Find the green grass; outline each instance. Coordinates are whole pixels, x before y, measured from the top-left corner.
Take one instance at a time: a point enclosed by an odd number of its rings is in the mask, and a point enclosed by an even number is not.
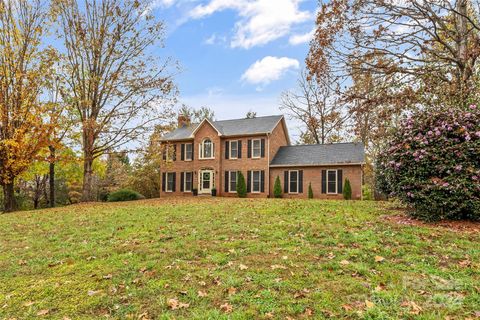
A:
[[[381,216],[395,212],[385,208],[386,203],[348,201],[216,199],[162,200],[111,204],[89,204],[46,210],[0,215],[0,318],[35,319],[40,318],[63,319],[92,319],[108,317],[115,319],[207,319],[315,318],[376,319],[454,319],[475,318],[480,310],[480,234],[455,232],[440,228],[407,226],[385,221]],[[168,299],[174,299],[189,306],[173,310],[169,306]]]

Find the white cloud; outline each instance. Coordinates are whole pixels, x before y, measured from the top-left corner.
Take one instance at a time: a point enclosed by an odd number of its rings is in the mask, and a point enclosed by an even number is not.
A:
[[[216,43],[215,42],[217,38],[216,34],[212,34],[211,36],[204,41],[204,43],[208,45],[212,45]]]
[[[175,2],[175,0],[156,0],[151,3],[152,8],[162,7],[163,8],[168,8],[172,6]]]
[[[252,84],[262,85],[266,85],[273,81],[278,80],[290,69],[299,69],[300,64],[298,60],[286,57],[279,57],[267,56],[262,59],[257,61],[248,68],[242,76],[242,80]]]
[[[238,47],[248,49],[252,47],[265,44],[289,34],[293,25],[301,24],[312,19],[313,13],[306,11],[300,11],[299,6],[300,0],[212,0],[206,5],[199,5],[194,8],[190,14],[191,18],[200,19],[226,9],[235,10],[241,18],[235,25],[235,34],[230,44],[232,48]]]
[[[304,34],[297,34],[290,36],[289,41],[290,44],[293,45],[297,45],[310,42],[312,39],[315,33],[315,29],[314,29],[309,32]]]

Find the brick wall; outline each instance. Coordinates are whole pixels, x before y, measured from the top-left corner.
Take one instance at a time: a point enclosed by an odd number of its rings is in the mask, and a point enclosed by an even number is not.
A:
[[[273,193],[274,181],[278,175],[282,184],[282,193],[284,189],[284,171],[293,170],[303,170],[303,193],[299,194],[283,194],[283,198],[308,198],[308,186],[311,182],[314,198],[325,199],[343,199],[343,194],[322,194],[322,170],[336,170],[341,169],[343,173],[343,183],[347,177],[350,181],[352,189],[352,199],[361,199],[362,173],[362,167],[359,165],[341,166],[311,167],[270,168],[270,191],[273,197]]]

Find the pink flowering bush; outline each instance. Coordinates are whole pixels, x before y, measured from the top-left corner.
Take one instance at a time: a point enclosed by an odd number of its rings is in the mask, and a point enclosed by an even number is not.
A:
[[[398,198],[412,208],[411,215],[426,220],[455,219],[465,219],[480,220],[480,108],[472,104],[466,111],[457,110],[418,113],[404,120],[393,136],[392,140],[389,145],[380,156],[377,165],[377,188]]]

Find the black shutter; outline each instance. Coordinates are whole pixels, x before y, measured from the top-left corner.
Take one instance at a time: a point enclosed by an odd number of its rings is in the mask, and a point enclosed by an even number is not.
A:
[[[265,192],[265,172],[263,169],[261,172],[261,190],[260,190],[262,193]]]
[[[183,192],[184,190],[184,172],[181,172],[180,185],[180,191]]]
[[[247,193],[250,193],[251,191],[251,171],[247,171]]]
[[[249,139],[247,142],[247,148],[248,146],[247,150],[248,148],[247,153],[247,157],[250,158],[252,157],[252,140]]]
[[[265,139],[261,139],[261,156],[262,158],[265,157]]]
[[[299,193],[303,193],[303,170],[299,170],[298,173],[298,191]]]
[[[338,193],[341,194],[343,193],[343,170],[337,170],[337,181]]]
[[[288,187],[289,181],[289,171],[284,171],[284,193],[288,193],[289,189]]]
[[[181,144],[181,161],[184,161],[185,159],[185,144]]]
[[[321,191],[322,189],[321,193],[323,194],[327,193],[327,174],[326,170],[322,170],[321,174],[322,176],[322,180],[321,182],[322,184]]]
[[[238,140],[238,158],[239,160],[242,156],[242,141],[240,140]]]
[[[176,148],[177,150],[176,146],[177,148],[176,144],[173,144],[173,146],[172,151],[173,149],[172,156],[172,160],[175,161],[176,161],[176,155],[177,151]]]
[[[229,159],[229,150],[230,152],[229,148],[230,150],[229,146],[230,147],[229,141],[225,141],[225,159]]]
[[[195,143],[190,144],[192,145],[192,149],[191,147],[192,151],[191,160],[194,160],[194,156],[195,152],[194,151],[194,147]]]
[[[176,174],[174,171],[173,176],[173,185],[172,192],[175,192],[176,190]]]
[[[227,193],[229,190],[229,171],[225,171],[225,182],[224,191]]]
[[[162,191],[165,192],[166,190],[166,173],[164,173],[166,172],[162,173]]]

